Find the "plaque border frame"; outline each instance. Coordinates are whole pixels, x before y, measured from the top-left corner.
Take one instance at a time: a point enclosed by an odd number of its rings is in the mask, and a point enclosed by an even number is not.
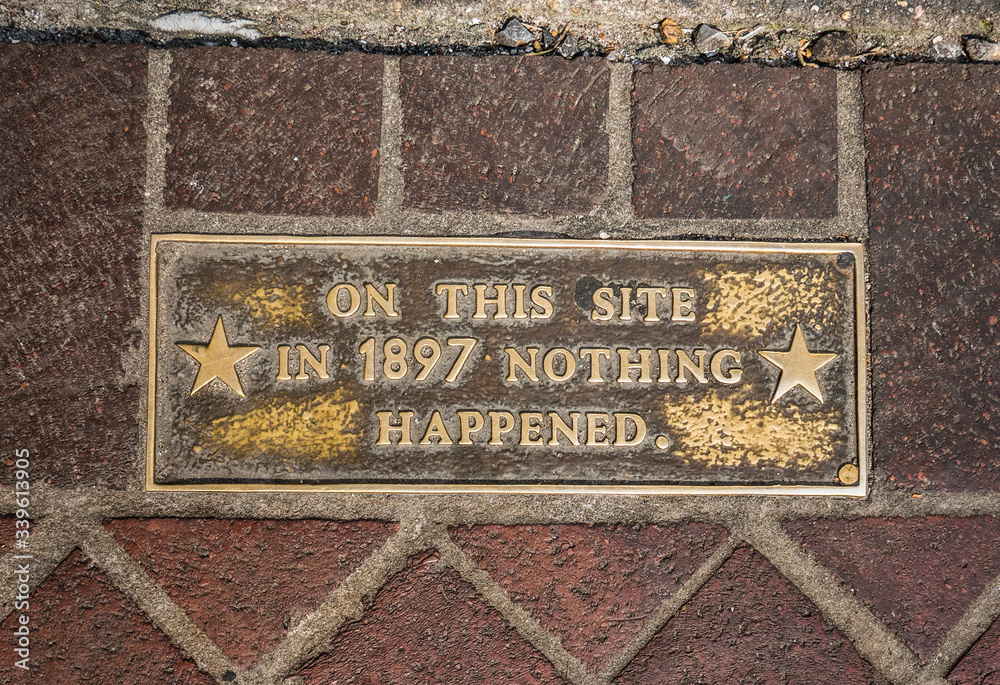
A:
[[[864,246],[860,243],[801,242],[795,243],[712,240],[605,240],[366,236],[315,236],[164,233],[151,235],[149,258],[149,316],[145,486],[146,492],[253,492],[455,494],[694,495],[754,495],[867,497],[870,467],[869,442],[870,418],[868,401],[866,287]],[[155,444],[157,277],[157,246],[163,242],[281,244],[484,247],[548,249],[613,249],[637,251],[671,251],[809,254],[832,254],[851,252],[855,259],[856,399],[855,415],[857,448],[858,481],[854,486],[813,485],[598,485],[437,483],[433,484],[375,483],[302,484],[288,483],[223,483],[157,484],[153,479]]]

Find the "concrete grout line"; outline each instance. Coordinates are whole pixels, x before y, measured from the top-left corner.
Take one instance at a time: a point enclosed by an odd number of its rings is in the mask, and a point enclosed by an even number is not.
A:
[[[871,517],[916,518],[933,515],[959,517],[986,515],[1000,518],[1000,494],[931,494],[915,497],[903,491],[886,492],[877,488],[867,499],[799,498],[755,496],[703,496],[539,495],[417,495],[374,493],[343,494],[325,493],[197,493],[172,493],[98,488],[72,489],[38,485],[34,489],[36,518],[74,516],[113,518],[199,517],[263,519],[398,520],[412,516],[415,510],[425,511],[437,523],[448,525],[474,524],[565,523],[655,523],[697,521],[726,524],[732,505],[742,503],[779,520],[803,518],[854,519]],[[16,509],[12,493],[0,493],[0,515],[12,515]]]
[[[32,594],[69,555],[78,545],[78,532],[73,521],[59,516],[31,524],[28,551],[18,551],[11,540],[12,550],[0,560],[0,621],[4,620],[15,608],[20,582],[17,576],[18,569],[27,562],[30,567],[30,578],[28,584]],[[14,557],[30,555],[31,559],[18,559]]]
[[[400,57],[383,56],[382,116],[381,121],[378,190],[376,212],[382,221],[393,219],[402,211],[404,195],[401,148],[403,117],[400,87]]]
[[[623,224],[635,218],[632,198],[634,175],[634,155],[632,147],[632,107],[633,67],[631,63],[612,63],[610,67],[608,106],[605,119],[605,126],[608,137],[607,199],[606,204],[610,221],[614,225]]]
[[[537,231],[569,236],[578,239],[594,239],[605,233],[616,239],[696,239],[744,240],[776,242],[775,234],[784,234],[789,241],[831,242],[843,235],[856,239],[861,236],[846,234],[839,219],[634,219],[594,214],[551,217],[467,211],[455,211],[432,213],[401,209],[396,212],[378,211],[372,216],[299,217],[286,215],[214,213],[192,210],[162,210],[147,218],[150,233],[186,233],[268,235],[379,235],[457,237],[487,237],[510,232]]]
[[[194,660],[200,669],[220,681],[231,674],[242,675],[243,671],[216,645],[145,571],[137,561],[128,554],[111,534],[98,522],[93,521],[81,525],[80,548],[124,595],[137,605],[142,612],[178,647]]]
[[[167,114],[169,103],[169,96],[168,92],[170,76],[171,52],[166,50],[151,50],[147,53],[147,107],[144,119],[144,124],[146,135],[146,159],[144,223],[148,225],[152,215],[163,208],[164,199],[167,122]]]
[[[955,685],[944,678],[935,675],[929,674],[924,670],[913,682],[913,685]]]
[[[838,218],[841,223],[843,236],[861,240],[868,237],[867,216],[866,154],[864,132],[864,104],[860,72],[842,72],[837,72],[838,177]]]
[[[957,624],[951,628],[933,656],[928,661],[925,672],[928,677],[945,678],[961,659],[1000,616],[1000,577],[997,577],[975,598]]]
[[[838,628],[853,645],[859,654],[893,683],[900,685],[912,683],[920,674],[920,665],[917,656],[865,606],[848,592],[832,574],[798,547],[775,520],[757,516],[751,521],[737,520],[733,525],[755,549],[768,559],[778,572],[798,588],[821,612],[824,618]]]
[[[309,660],[327,651],[331,639],[347,622],[360,619],[365,611],[364,599],[375,595],[393,576],[404,568],[409,557],[423,549],[433,546],[426,537],[426,523],[422,517],[417,516],[400,523],[400,528],[380,549],[370,556],[337,587],[320,606],[289,630],[284,640],[261,659],[260,664],[252,676],[259,683],[280,683]]]
[[[144,119],[146,142],[145,186],[139,252],[141,273],[148,274],[152,257],[150,253],[150,229],[164,212],[165,170],[167,143],[170,75],[172,54],[169,50],[148,50],[147,55],[147,104]],[[149,351],[149,336],[141,335],[135,344],[122,350],[122,363],[129,386],[140,388],[142,400],[138,403],[134,417],[136,424],[142,428],[142,451],[144,457],[147,420],[146,386],[148,381]],[[139,315],[134,325],[138,331],[148,331],[150,299],[150,286],[148,278],[140,278],[141,290],[139,301]],[[139,458],[125,476],[126,487],[143,488],[145,483],[145,458]]]
[[[566,677],[575,685],[601,685],[602,681],[598,680],[579,659],[572,655],[562,646],[561,639],[546,629],[524,609],[512,601],[500,585],[474,563],[451,539],[443,527],[435,540],[442,562],[455,569],[466,582],[470,583],[489,605],[496,609],[517,632],[552,663],[558,673]]]
[[[664,602],[653,617],[647,622],[636,636],[614,657],[608,662],[599,675],[603,682],[610,683],[624,670],[660,631],[668,622],[702,587],[730,557],[743,540],[730,536],[691,576],[674,595]]]

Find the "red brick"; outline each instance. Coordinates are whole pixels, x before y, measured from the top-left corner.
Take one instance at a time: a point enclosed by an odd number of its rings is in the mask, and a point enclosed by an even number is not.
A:
[[[798,685],[828,685],[832,683],[873,683],[874,672],[839,631],[825,623],[818,609],[784,578],[758,552],[742,546],[636,657],[617,681],[620,685],[705,684],[730,685],[734,683],[794,683]]]
[[[17,611],[9,615],[0,628],[4,636],[5,653],[0,662],[0,683],[39,683],[65,685],[91,685],[105,683],[127,683],[131,685],[210,685],[216,681],[203,673],[160,632],[132,601],[120,593],[80,551],[74,551],[32,594],[28,611],[30,634],[30,676],[13,665],[12,636],[21,612]]]
[[[871,217],[870,246],[872,364],[875,407],[873,435],[880,466],[899,486],[954,491],[995,491],[1000,482],[1000,285],[1000,167],[997,151],[1000,147],[1000,92],[996,89],[1000,68],[983,65],[911,66],[867,71],[864,82]]]
[[[791,535],[801,540],[804,548],[838,577],[894,631],[924,659],[933,653],[950,628],[954,626],[974,599],[1000,571],[1000,520],[986,517],[953,518],[932,516],[926,518],[795,521],[784,525]]]
[[[381,112],[382,58],[354,53],[339,55],[317,52],[215,48],[198,48],[172,51],[166,194],[171,207],[223,212],[310,215],[371,215],[377,196]]]
[[[836,74],[830,70],[773,69],[754,65],[711,64],[685,67],[640,67],[635,77],[633,130],[635,161],[634,199],[637,215],[648,218],[827,218],[837,214],[837,152]]]
[[[360,521],[341,523],[308,520],[268,521],[177,519],[122,519],[107,524],[117,539],[151,576],[213,641],[239,664],[249,667],[264,653],[278,644],[292,625],[316,608],[357,566],[380,547],[391,532],[391,526],[380,522]]]
[[[0,371],[5,421],[0,431],[5,443],[45,456],[45,468],[35,476],[56,485],[119,485],[133,466],[137,444],[141,441],[140,390],[125,377],[124,365],[141,343],[140,298],[141,209],[145,161],[145,134],[141,118],[146,106],[146,49],[136,46],[43,46],[0,44],[0,231],[4,292],[0,303]]]
[[[346,683],[390,685],[416,683],[423,685],[530,685],[565,682],[557,676],[551,664],[510,626],[496,610],[489,607],[454,570],[439,567],[436,556],[432,554],[413,559],[406,569],[392,578],[372,600],[361,620],[344,628],[333,638],[331,651],[308,663],[300,674],[308,684]]]
[[[948,680],[958,685],[1000,685],[1000,621],[997,621],[985,632],[948,675]]]
[[[430,210],[484,210],[511,213],[554,214],[589,211],[604,199],[606,192],[608,141],[604,125],[610,75],[603,60],[579,59],[570,62],[532,58],[413,57],[401,60],[401,82],[404,123],[402,148],[406,203],[409,207]]]
[[[454,529],[451,534],[456,543],[506,590],[511,598],[530,612],[542,625],[560,635],[563,646],[596,672],[640,631],[647,619],[672,595],[727,537],[724,529],[704,524],[675,526],[603,526],[589,527],[573,525],[537,526],[482,526]]]

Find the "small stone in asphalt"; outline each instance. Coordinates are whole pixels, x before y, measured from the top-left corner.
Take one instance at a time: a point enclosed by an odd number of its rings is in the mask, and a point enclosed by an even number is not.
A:
[[[665,18],[657,25],[659,30],[662,42],[668,45],[676,45],[684,38],[684,32],[680,25],[675,21],[669,18]]]
[[[538,44],[542,51],[547,51],[554,47],[556,39],[548,30],[542,30]]]
[[[996,62],[1000,61],[1000,44],[977,38],[967,38],[964,45],[965,51],[972,60],[979,62]]]
[[[707,24],[701,24],[695,30],[693,36],[693,41],[697,50],[701,53],[706,55],[710,55],[722,50],[728,49],[732,43],[731,38],[717,28]]]
[[[953,61],[962,58],[965,54],[960,40],[954,37],[937,36],[932,40],[930,53],[935,59],[943,61]]]
[[[494,38],[496,43],[502,46],[513,48],[522,46],[531,43],[534,39],[532,32],[528,29],[516,18],[510,18],[500,30],[496,32]]]
[[[573,35],[567,35],[556,51],[567,60],[572,58],[579,52],[578,41]]]
[[[857,46],[853,38],[846,32],[835,31],[821,34],[814,42],[810,49],[811,59],[816,62],[829,65],[837,64],[854,57],[858,54]]]

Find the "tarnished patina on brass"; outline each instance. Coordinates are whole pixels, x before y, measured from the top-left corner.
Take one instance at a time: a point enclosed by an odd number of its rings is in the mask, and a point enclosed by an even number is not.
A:
[[[867,481],[863,251],[860,245],[702,242],[158,235],[151,240],[150,353],[147,490],[290,490],[432,492],[706,493],[866,495]]]

